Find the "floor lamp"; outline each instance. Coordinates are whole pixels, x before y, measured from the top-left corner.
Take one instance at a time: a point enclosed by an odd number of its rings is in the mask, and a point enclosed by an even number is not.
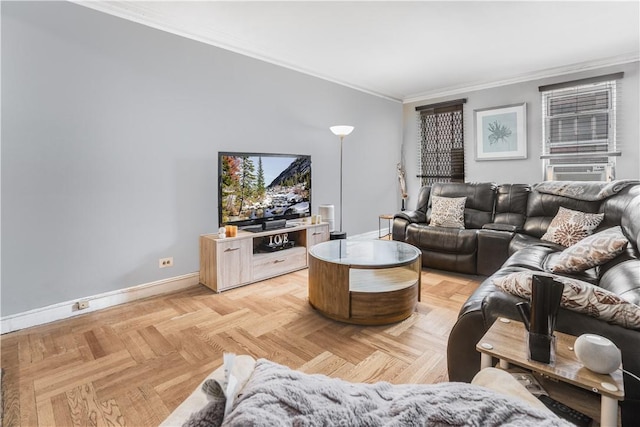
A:
[[[354,130],[354,126],[342,125],[338,125],[336,126],[331,126],[330,129],[335,135],[339,136],[340,140],[340,210],[339,231],[331,233],[330,240],[345,239],[346,237],[346,232],[343,232],[342,228],[343,196],[343,186],[342,182],[343,176],[343,141],[344,137],[350,134]]]

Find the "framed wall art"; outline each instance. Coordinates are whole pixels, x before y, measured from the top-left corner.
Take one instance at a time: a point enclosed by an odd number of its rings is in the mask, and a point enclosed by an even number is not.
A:
[[[492,160],[523,159],[527,158],[526,111],[526,103],[505,106],[474,110],[476,142],[476,160]]]

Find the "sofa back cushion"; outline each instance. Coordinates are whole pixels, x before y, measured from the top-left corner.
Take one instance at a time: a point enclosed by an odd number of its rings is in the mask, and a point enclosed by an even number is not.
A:
[[[526,218],[527,210],[527,203],[529,195],[531,191],[531,186],[527,184],[503,184],[498,187],[497,192],[495,210],[494,223],[499,224],[507,224],[516,226],[519,229],[523,227]]]
[[[462,197],[466,197],[465,211],[464,214],[465,228],[470,229],[479,229],[485,224],[492,222],[497,185],[494,183],[434,183],[431,189],[431,197],[436,196],[453,198]],[[427,213],[427,221],[431,222],[431,208],[432,202],[430,198]]]
[[[530,193],[527,204],[527,216],[522,230],[529,235],[540,238],[545,234],[551,222],[557,214],[561,206],[562,207],[576,211],[588,213],[599,213],[602,201],[588,201],[580,200],[563,196],[541,193],[533,189]]]

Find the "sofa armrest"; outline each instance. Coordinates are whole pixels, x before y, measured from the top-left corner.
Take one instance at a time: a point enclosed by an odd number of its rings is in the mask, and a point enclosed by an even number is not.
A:
[[[515,232],[519,231],[521,227],[519,227],[515,225],[500,223],[489,223],[491,224],[487,224],[483,225],[482,229],[500,231]]]
[[[425,213],[419,210],[414,211],[403,211],[395,214],[393,220],[391,234],[392,240],[405,242],[407,237],[407,228],[410,224],[417,223],[426,223],[426,217]]]
[[[470,382],[480,369],[480,354],[476,349],[476,345],[484,335],[489,328],[498,317],[505,317],[516,320],[521,320],[514,304],[524,300],[502,291],[493,284],[493,278],[504,276],[513,272],[524,271],[520,268],[504,268],[495,275],[485,279],[461,307],[458,318],[449,335],[447,350],[447,362],[449,381],[455,381]]]
[[[483,227],[478,233],[478,243],[477,270],[477,274],[488,276],[497,271],[509,257],[509,245],[515,233],[514,231],[502,231],[494,229],[488,229]]]
[[[418,211],[403,211],[395,214],[394,219],[398,218],[406,220],[409,223],[426,223],[426,216],[424,212]]]

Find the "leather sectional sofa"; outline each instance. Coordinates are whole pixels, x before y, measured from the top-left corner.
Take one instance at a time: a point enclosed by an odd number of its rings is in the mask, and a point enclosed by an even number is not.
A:
[[[588,213],[601,213],[605,216],[595,232],[619,225],[629,242],[624,252],[604,264],[579,273],[561,274],[591,283],[616,294],[633,304],[640,305],[640,183],[619,181],[612,183],[578,182],[527,184],[461,183],[438,183],[420,190],[415,211],[402,211],[394,215],[392,239],[412,244],[421,249],[423,266],[473,275],[488,276],[462,306],[456,323],[449,336],[447,355],[450,381],[470,381],[480,368],[480,355],[475,349],[476,344],[498,317],[521,320],[515,306],[524,299],[505,292],[494,284],[494,280],[519,271],[546,272],[548,260],[566,247],[541,239],[561,207]],[[609,338],[621,349],[624,369],[640,376],[640,330],[630,329],[561,307],[555,330],[577,336],[586,333],[594,333]],[[431,225],[433,196],[452,198],[466,197],[464,208],[464,228],[446,228]],[[621,402],[623,425],[631,425],[640,418],[640,382],[625,374],[625,401]],[[547,191],[555,185],[558,191]]]

